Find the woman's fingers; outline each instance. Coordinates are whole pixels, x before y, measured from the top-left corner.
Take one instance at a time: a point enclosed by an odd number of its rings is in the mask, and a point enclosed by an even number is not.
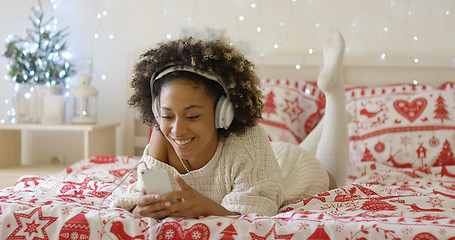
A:
[[[137,205],[133,212],[135,215],[139,215],[143,217],[150,217],[160,219],[168,216],[172,212],[166,207],[168,206],[167,201],[162,201],[160,195],[152,194],[154,195],[145,195],[139,198],[137,202]]]

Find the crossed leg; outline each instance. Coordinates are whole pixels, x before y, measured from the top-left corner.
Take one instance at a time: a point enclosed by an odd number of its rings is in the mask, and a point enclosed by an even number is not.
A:
[[[333,177],[337,186],[343,186],[346,184],[347,176],[349,152],[347,124],[347,117],[344,93],[344,85],[342,75],[342,61],[345,47],[343,38],[338,31],[331,31],[326,38],[323,47],[323,67],[319,75],[317,82],[318,86],[325,94],[326,102],[325,113],[323,118],[313,131],[307,136],[300,146],[308,151],[313,153],[326,169]]]

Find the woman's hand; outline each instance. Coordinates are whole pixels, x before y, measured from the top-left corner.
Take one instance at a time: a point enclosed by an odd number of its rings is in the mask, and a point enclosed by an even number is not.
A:
[[[167,210],[171,211],[170,217],[191,217],[213,215],[219,216],[230,215],[238,215],[235,213],[229,211],[222,206],[211,199],[201,194],[193,188],[187,184],[184,180],[177,175],[174,175],[174,180],[177,184],[179,186],[180,190],[165,195],[162,199]],[[173,201],[174,199],[179,201]]]
[[[144,195],[140,197],[137,201],[136,206],[133,210],[133,212],[132,212],[134,216],[139,218],[144,217],[150,217],[158,219],[162,219],[166,217],[168,217],[171,212],[167,210],[164,204],[166,203],[161,200],[161,196],[157,194],[148,194],[150,195],[145,194],[145,189],[143,189]]]
[[[145,195],[138,199],[136,208],[133,210],[133,214],[137,217],[151,217],[159,219],[167,217],[191,217],[213,215],[219,216],[232,215],[238,215],[236,213],[229,211],[222,206],[211,199],[201,194],[189,185],[182,179],[178,175],[174,175],[174,179],[179,187],[179,190],[161,196],[156,194],[152,195]]]

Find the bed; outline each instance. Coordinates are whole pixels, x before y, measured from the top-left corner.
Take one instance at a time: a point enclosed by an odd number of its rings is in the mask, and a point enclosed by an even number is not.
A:
[[[415,84],[407,80],[364,86],[349,84],[345,91],[347,110],[352,116],[349,126],[350,168],[347,185],[284,205],[275,216],[264,216],[255,214],[221,217],[212,216],[193,218],[167,218],[162,221],[148,218],[135,219],[129,211],[108,207],[113,198],[122,194],[128,185],[137,180],[135,169],[140,158],[136,155],[128,156],[97,156],[79,161],[58,174],[46,176],[22,176],[14,186],[0,189],[0,239],[335,239],[455,239],[455,103],[455,83],[445,81]],[[297,144],[312,130],[324,113],[324,95],[311,80],[315,79],[309,74],[304,77],[261,77],[265,106],[264,118],[260,123],[266,128],[270,141],[285,141]],[[317,63],[305,62],[311,72],[317,70]],[[255,59],[262,65],[283,61]],[[292,66],[295,61],[291,58],[284,63]],[[357,64],[348,61],[347,70]],[[450,73],[453,67],[442,66]],[[376,72],[380,66],[374,63]]]

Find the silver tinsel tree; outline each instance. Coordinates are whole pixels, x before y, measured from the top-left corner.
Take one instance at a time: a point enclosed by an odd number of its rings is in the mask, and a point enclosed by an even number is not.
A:
[[[56,20],[53,16],[47,20],[44,19],[44,12],[42,4],[40,0],[38,0],[38,7],[32,9],[32,14],[29,18],[32,23],[33,28],[27,28],[25,38],[10,35],[6,42],[6,50],[3,55],[10,59],[7,70],[11,80],[19,84],[23,83],[55,85],[59,84],[68,85],[70,76],[74,74],[73,67],[69,60],[67,49],[67,43],[63,40],[67,35],[67,28],[60,30],[56,30]]]

